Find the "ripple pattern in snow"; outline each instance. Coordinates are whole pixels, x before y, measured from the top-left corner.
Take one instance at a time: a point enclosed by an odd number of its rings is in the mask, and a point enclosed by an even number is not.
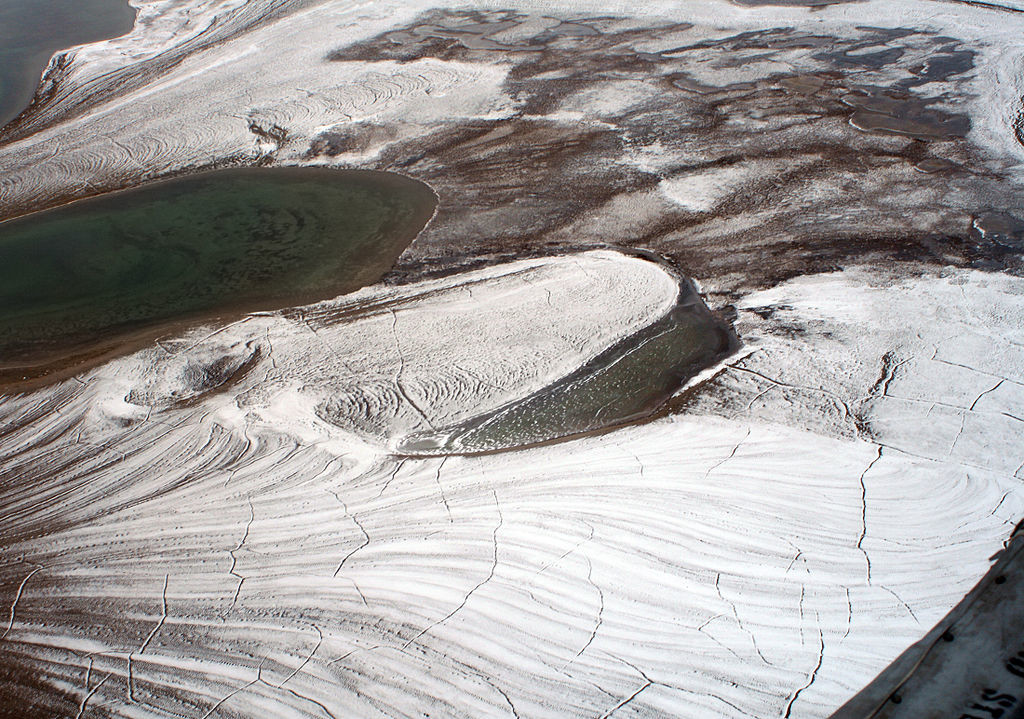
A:
[[[675,283],[658,265],[604,251],[573,257],[525,261],[402,288],[374,288],[291,314],[263,316],[174,340],[43,391],[4,399],[0,433],[3,539],[0,697],[6,707],[33,700],[37,715],[236,717],[449,716],[826,716],[951,608],[980,576],[1024,509],[1019,480],[997,463],[912,455],[879,443],[826,436],[764,420],[703,416],[671,417],[597,437],[503,455],[399,459],[386,446],[405,430],[469,412],[469,404],[523,395],[616,338],[592,336],[595,305],[609,334],[628,332],[658,316],[674,301]],[[788,302],[809,318],[828,313],[840,330],[807,362],[838,357],[869,300],[893,303],[921,289],[912,282],[886,290],[852,272],[805,290],[799,282],[756,299]],[[1009,326],[992,325],[994,333],[1012,337],[1015,313],[1001,310],[983,276],[967,273],[959,282],[930,285],[937,299],[986,298]],[[350,378],[354,386],[374,387],[369,371],[390,361],[394,374],[377,377],[378,395],[325,422],[322,401]],[[452,364],[492,346],[494,374],[473,366],[478,379],[446,390],[437,375],[437,356]],[[203,368],[226,357],[249,370],[208,392]],[[924,327],[896,323],[886,341],[911,349]],[[351,421],[372,407],[387,419],[369,430]],[[985,429],[965,422],[960,442],[973,447]],[[458,313],[473,310],[478,335],[468,337]],[[1010,396],[991,391],[981,401],[992,402],[979,422]],[[958,392],[961,374],[933,378]],[[837,398],[867,388],[837,383]],[[892,407],[884,400],[872,405],[878,420]]]

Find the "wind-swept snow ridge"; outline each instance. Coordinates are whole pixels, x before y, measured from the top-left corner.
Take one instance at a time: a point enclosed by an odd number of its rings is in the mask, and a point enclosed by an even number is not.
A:
[[[123,422],[198,403],[225,384],[236,401],[241,412],[288,424],[288,416],[331,433],[339,429],[371,441],[390,442],[406,433],[456,423],[536,391],[573,370],[625,336],[657,320],[672,308],[680,292],[676,278],[656,262],[604,250],[543,259],[526,260],[398,288],[373,287],[330,301],[278,313],[252,316],[222,328],[198,328],[183,338],[160,341],[153,347],[113,362],[78,379],[86,385],[74,398],[101,422]]]

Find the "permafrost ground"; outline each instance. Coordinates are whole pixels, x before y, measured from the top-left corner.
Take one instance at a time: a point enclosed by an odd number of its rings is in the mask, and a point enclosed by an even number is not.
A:
[[[437,215],[385,284],[325,303],[194,330],[42,390],[0,401],[0,589],[8,614],[0,629],[0,712],[11,716],[610,717],[634,716],[827,717],[951,609],[978,580],[1024,514],[1024,283],[1019,277],[1024,211],[1020,204],[1022,7],[937,2],[836,4],[818,8],[663,3],[640,11],[626,4],[475,8],[329,2],[141,2],[133,34],[56,57],[33,107],[5,131],[0,153],[0,205],[4,216],[179,171],[232,164],[324,164],[392,169],[429,182],[442,198]],[[611,250],[580,251],[607,242],[657,249],[697,279],[711,308],[733,321],[744,347],[693,382],[658,420],[566,442],[487,456],[414,458],[392,453],[408,435],[469,420],[545,387],[664,314],[677,298],[677,281],[660,265]]]

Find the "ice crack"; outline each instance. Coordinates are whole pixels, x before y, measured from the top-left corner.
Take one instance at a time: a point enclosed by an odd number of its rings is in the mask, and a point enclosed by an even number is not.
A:
[[[444,456],[436,469],[435,477],[435,481],[438,487],[442,501],[447,513],[449,523],[453,522],[450,506],[440,479],[442,469],[449,456]]]
[[[628,666],[638,673],[644,681],[643,685],[630,695],[623,699],[608,711],[602,715],[600,719],[607,719],[634,700],[644,691],[651,686],[656,684],[671,688],[668,685],[653,681],[646,673],[634,664],[614,655],[609,655],[618,661]]]
[[[26,585],[33,575],[45,568],[39,565],[26,575],[20,584],[10,609],[10,615],[8,625],[2,636],[0,636],[0,640],[5,639],[9,633],[13,628],[15,621],[17,606],[21,599]]]
[[[392,307],[388,309],[392,316],[392,333],[395,345],[399,358],[399,367],[395,379],[395,384],[398,391],[401,396],[420,416],[431,430],[436,429],[429,418],[416,401],[414,401],[407,391],[403,383],[402,379],[405,369],[405,362],[397,328],[397,313]]]
[[[826,397],[842,408],[844,419],[853,422],[855,431],[859,431],[856,425],[855,416],[851,410],[848,403],[838,395],[825,389],[791,384],[777,380],[759,372],[733,364],[728,364],[725,368],[755,376],[785,390],[814,393]]]
[[[595,624],[586,642],[580,650],[576,653],[576,657],[580,656],[590,647],[603,623],[603,614],[605,606],[603,590],[593,581],[592,574],[592,560],[587,556],[588,569],[587,582],[598,592],[599,606]]]
[[[433,623],[421,631],[402,646],[403,651],[435,628],[447,622],[465,607],[471,597],[494,577],[498,562],[498,551],[497,534],[503,525],[503,517],[496,493],[491,492],[494,494],[495,503],[499,517],[499,521],[492,532],[492,540],[493,552],[491,565],[487,576],[473,587],[463,598],[459,605],[443,618]]]
[[[88,693],[80,705],[75,719],[81,719],[87,707],[89,701],[106,682],[111,676],[107,675],[94,687]]]
[[[739,448],[749,437],[752,431],[748,428],[743,438],[738,442],[736,444],[728,456],[714,464],[706,471],[703,479],[707,480],[710,474],[724,464],[733,458],[734,458]]]
[[[856,545],[858,550],[863,554],[866,564],[866,581],[869,586],[871,583],[871,562],[868,553],[863,547],[863,543],[866,537],[866,511],[867,507],[866,500],[866,485],[864,480],[867,473],[882,457],[882,445],[877,446],[877,454],[860,474],[859,481],[861,489],[862,511],[862,525],[860,534]]]
[[[161,615],[156,625],[151,631],[141,645],[139,649],[134,652],[129,653],[127,660],[128,678],[128,697],[130,702],[136,702],[134,691],[134,682],[133,659],[136,654],[140,655],[144,653],[154,638],[164,625],[167,618],[167,590],[169,579],[169,575],[165,574],[161,597]]]
[[[1004,379],[1000,379],[993,387],[980,393],[975,399],[968,410],[969,411],[973,411],[980,400],[985,396],[999,389],[1005,381]]]
[[[347,517],[351,519],[363,535],[363,539],[361,544],[350,551],[344,556],[334,572],[333,577],[337,577],[349,559],[358,552],[370,544],[370,538],[365,528],[356,515],[349,510],[346,504],[334,490],[327,490],[339,503],[343,508]],[[363,593],[357,589],[361,597]],[[365,605],[365,596],[363,600]]]
[[[734,618],[741,631],[747,634],[751,641],[753,648],[763,663],[769,666],[775,666],[767,660],[760,650],[753,633],[745,626],[738,613],[737,607],[734,602],[724,597],[720,587],[721,572],[717,572],[716,577],[715,586],[719,599],[727,603],[730,607]]]
[[[916,623],[920,624],[920,622],[913,610],[895,591],[888,587],[883,585],[877,585],[882,589],[892,595],[903,607],[910,615],[914,619]]]
[[[819,651],[816,664],[809,676],[807,683],[797,690],[791,697],[787,705],[784,715],[784,719],[789,719],[794,705],[801,693],[810,687],[814,682],[823,662],[824,650],[824,644],[823,633],[819,624],[818,630],[819,636]]]
[[[229,551],[232,560],[229,574],[235,577],[239,580],[232,599],[232,607],[236,606],[240,593],[241,589],[246,577],[236,572],[237,558],[236,552],[240,551],[247,540],[254,520],[254,508],[250,497],[248,503],[250,515],[245,527],[243,535],[236,547]]]
[[[377,496],[378,500],[382,496],[396,477],[398,473],[402,469],[406,461],[407,460],[403,459],[398,462],[387,480],[386,480]]]

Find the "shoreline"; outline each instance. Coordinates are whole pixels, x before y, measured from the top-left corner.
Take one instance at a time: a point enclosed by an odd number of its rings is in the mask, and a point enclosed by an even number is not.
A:
[[[47,74],[76,48],[122,37],[135,30],[138,15],[129,0],[100,0],[99,4],[75,8],[86,13],[86,22],[71,23],[69,17],[61,15],[60,3],[31,3],[33,14],[49,16],[50,26],[59,25],[65,27],[65,35],[59,38],[36,37],[36,46],[31,51],[15,55],[15,59],[5,58],[5,62],[26,62],[18,76],[18,82],[3,82],[12,102],[6,110],[0,108],[0,136],[10,126],[15,124],[37,104],[46,84]],[[19,20],[18,0],[13,0],[6,9],[0,12],[0,20],[8,20],[2,15],[15,15],[12,24],[16,27]],[[44,28],[30,25],[29,37],[44,34]],[[24,51],[24,30],[15,48]],[[18,91],[19,103],[15,104],[13,91]],[[96,22],[96,15],[104,16],[104,22]],[[0,32],[0,42],[14,38],[6,38]],[[124,11],[131,12],[130,22]],[[114,18],[115,13],[122,17]]]
[[[63,98],[36,118],[45,131],[0,148],[0,202],[7,211],[97,188],[132,182],[147,171],[176,173],[216,164],[367,167],[423,181],[440,200],[429,222],[377,284],[315,305],[253,315],[205,334],[192,326],[173,354],[151,343],[92,370],[86,380],[0,397],[0,508],[13,518],[0,569],[0,590],[11,602],[7,697],[32,697],[56,714],[81,701],[192,713],[371,715],[385,705],[394,716],[509,714],[557,719],[631,712],[646,716],[829,716],[963,599],[1023,516],[1024,258],[1014,247],[1021,175],[1010,115],[1019,109],[1021,15],[947,4],[866,1],[813,9],[706,2],[642,7],[532,3],[518,11],[396,3],[290,5],[265,25],[244,10],[177,19],[169,4],[143,1],[162,35],[136,36],[137,64],[117,65],[118,43],[89,51],[69,69]],[[512,450],[425,458],[388,452],[413,433],[456,425],[541,391],[664,312],[670,285],[682,277],[743,343],[641,420]],[[565,254],[600,247],[635,256],[609,258]],[[223,43],[193,34],[216,16]],[[857,128],[850,102],[880,117]],[[905,136],[881,130],[925,128]]]
[[[398,458],[421,459],[444,456],[486,456],[552,445],[601,434],[625,427],[648,423],[671,412],[669,405],[684,388],[691,390],[701,383],[690,384],[704,372],[738,352],[742,344],[731,326],[705,304],[694,280],[681,274],[669,260],[652,252],[625,249],[609,245],[610,249],[655,263],[673,276],[679,285],[679,294],[675,304],[661,317],[619,341],[568,374],[528,396],[520,398],[509,404],[474,417],[470,422],[431,431],[426,438],[413,439],[414,442],[429,441],[430,437],[446,437],[445,444],[418,452],[408,447],[403,451],[399,445],[391,454]],[[488,449],[460,447],[458,438],[476,432],[500,417],[552,392],[593,378],[607,367],[620,361],[651,339],[650,333],[660,325],[670,321],[675,314],[688,308],[709,322],[710,332],[715,336],[715,349],[710,358],[694,359],[687,366],[688,374],[676,378],[675,385],[650,398],[645,406],[626,416],[582,430],[553,430],[562,433],[544,439],[511,442],[504,446]],[[404,437],[401,443],[406,444],[413,438]],[[571,253],[553,256],[572,257]]]
[[[264,301],[252,299],[236,300],[226,299],[213,309],[187,313],[181,317],[144,323],[144,327],[106,330],[99,337],[83,342],[33,352],[30,356],[0,362],[0,393],[19,392],[41,387],[149,345],[163,337],[182,333],[191,328],[207,324],[222,324],[235,322],[253,314],[281,311],[330,299],[342,294],[348,294],[375,282],[388,273],[397,258],[429,224],[436,213],[439,202],[436,192],[424,183],[390,173],[367,170],[324,169],[306,170],[296,168],[289,171],[291,177],[314,173],[318,176],[331,174],[343,183],[368,177],[381,186],[399,183],[413,183],[429,192],[433,199],[431,203],[415,203],[407,222],[400,227],[384,228],[397,238],[392,242],[403,245],[397,252],[392,252],[387,268],[367,279],[365,270],[360,270],[342,284],[323,290],[292,291],[287,295]],[[198,174],[147,183],[112,194],[115,198],[120,194],[139,192],[151,193],[170,183],[178,183],[202,176]],[[235,172],[262,172],[257,168],[244,168]],[[16,219],[31,222],[32,214]],[[7,223],[0,223],[1,234]],[[92,199],[107,198],[107,194]],[[75,202],[62,207],[74,207]]]

